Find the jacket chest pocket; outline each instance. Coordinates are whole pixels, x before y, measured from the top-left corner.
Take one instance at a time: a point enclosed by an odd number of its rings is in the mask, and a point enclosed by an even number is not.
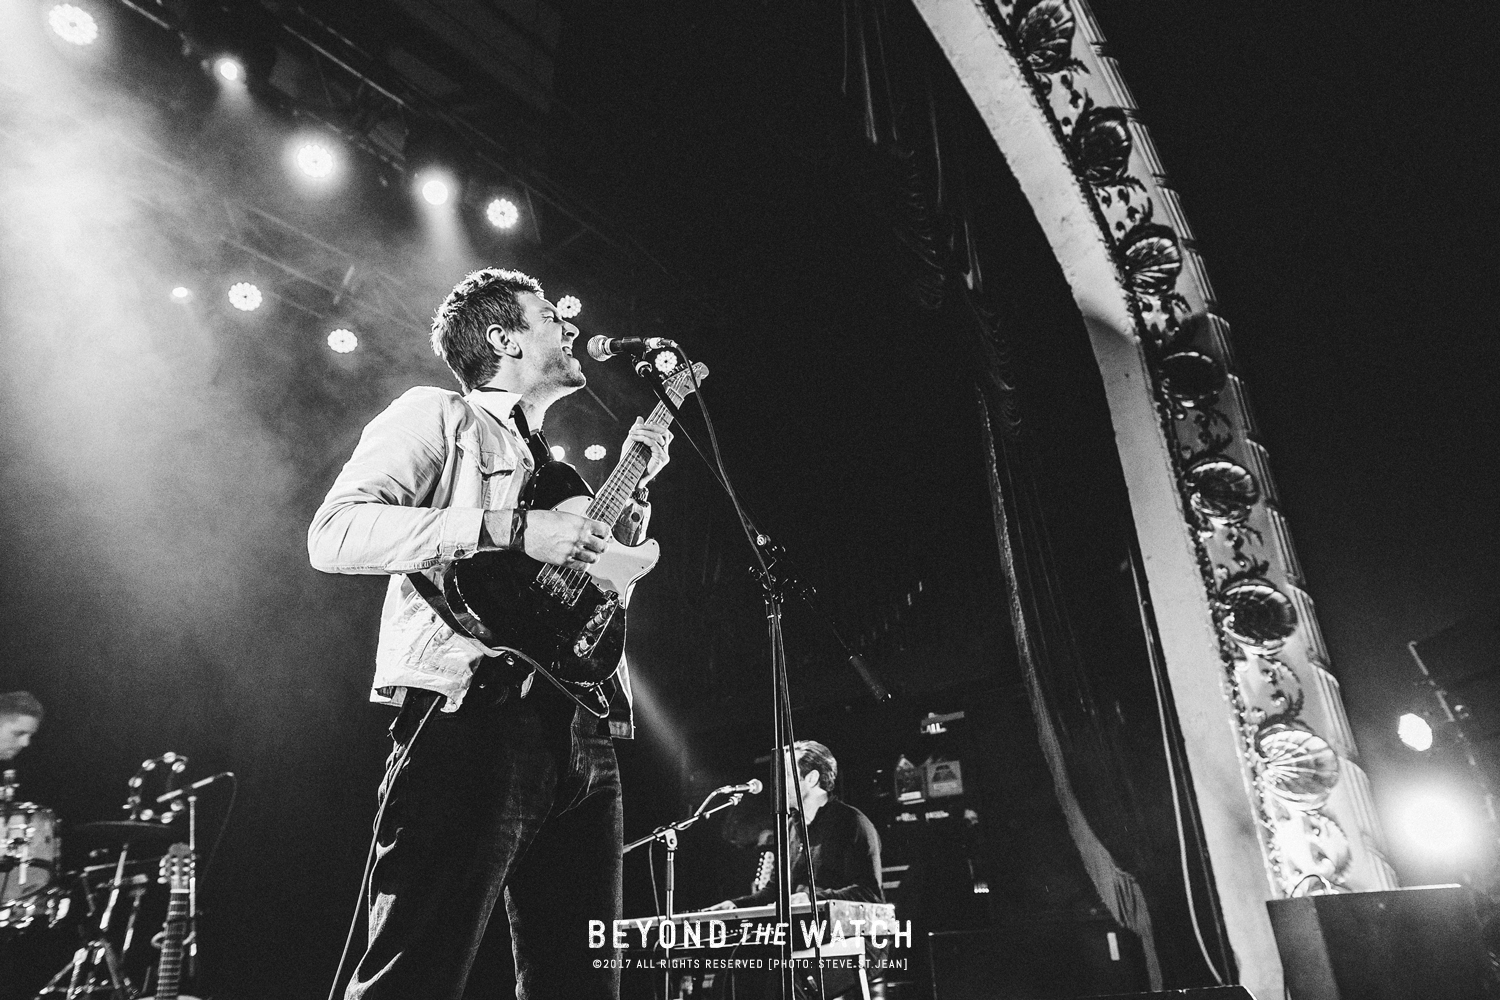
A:
[[[483,441],[478,434],[462,437],[458,442],[460,457],[460,479],[466,495],[473,498],[473,505],[486,509],[496,509],[510,505],[506,502],[518,491],[517,478],[525,476],[526,470],[505,446]]]

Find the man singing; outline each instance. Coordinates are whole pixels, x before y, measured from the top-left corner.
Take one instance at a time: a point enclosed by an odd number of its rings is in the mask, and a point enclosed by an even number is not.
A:
[[[622,805],[611,727],[540,679],[502,676],[480,690],[470,682],[484,658],[482,647],[447,626],[407,574],[420,574],[439,586],[445,567],[476,552],[510,550],[554,566],[583,571],[599,559],[610,535],[634,545],[648,520],[642,489],[615,526],[559,511],[522,509],[526,481],[548,454],[539,432],[548,406],[587,383],[572,349],[579,330],[559,316],[535,279],[518,272],[486,268],[464,277],[440,306],[432,324],[432,345],[458,378],[465,395],[430,387],[412,388],[371,421],[309,527],[311,565],[327,573],[390,574],[380,625],[372,700],[400,706],[382,795],[386,796],[370,887],[368,945],[345,994],[348,1000],[459,999],[493,909],[503,895],[511,927],[519,1000],[616,998],[619,972],[595,967],[610,954],[587,950],[587,922],[620,917]],[[640,441],[652,454],[642,484],[668,463],[669,430],[636,420],[624,447]],[[628,682],[623,663],[612,683],[615,733],[629,735]]]
[[[815,880],[818,898],[883,903],[879,833],[862,811],[833,797],[839,766],[828,747],[817,741],[799,740],[793,745],[797,774],[786,773],[789,807],[803,811],[810,851],[803,849],[798,825],[793,824],[791,881],[793,906],[810,902],[810,882]],[[778,871],[774,865],[764,868],[750,894],[715,904],[710,910],[762,905],[776,901]],[[738,981],[732,989],[734,995],[776,997],[780,977],[735,974]],[[846,970],[823,975],[822,985],[834,999],[858,995],[860,981]],[[793,980],[797,1000],[816,994],[819,981],[814,974],[802,972]],[[867,973],[872,996],[885,996],[879,969]],[[884,953],[867,943],[866,959],[872,962]],[[754,982],[756,978],[762,979],[758,989]]]

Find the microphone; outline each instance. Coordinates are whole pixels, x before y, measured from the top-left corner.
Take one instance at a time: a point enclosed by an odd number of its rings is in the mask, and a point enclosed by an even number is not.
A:
[[[639,354],[658,349],[678,346],[672,341],[664,338],[646,337],[607,338],[601,334],[590,338],[587,345],[587,352],[596,361],[603,362],[618,354]]]
[[[717,791],[727,794],[758,794],[763,790],[764,786],[762,782],[758,779],[751,779],[749,782],[741,784],[724,786]]]
[[[158,805],[171,801],[188,793],[199,789],[222,779],[235,777],[233,772],[226,771],[207,777],[182,788],[168,792],[156,798]]]

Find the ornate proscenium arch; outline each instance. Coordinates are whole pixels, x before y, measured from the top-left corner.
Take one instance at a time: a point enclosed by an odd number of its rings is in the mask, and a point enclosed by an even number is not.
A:
[[[1353,760],[1356,753],[1339,692],[1283,518],[1241,381],[1234,375],[1229,336],[1182,212],[1115,62],[1101,52],[1103,37],[1083,0],[913,0],[980,113],[1038,218],[1083,316],[1103,381],[1224,919],[1243,983],[1263,998],[1283,995],[1282,974],[1264,900],[1307,892],[1393,889],[1395,877],[1382,855],[1368,780]]]

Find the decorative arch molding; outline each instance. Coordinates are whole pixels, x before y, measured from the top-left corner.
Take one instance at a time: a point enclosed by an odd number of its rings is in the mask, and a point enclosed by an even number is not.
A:
[[[1394,889],[1395,876],[1381,853],[1379,826],[1310,598],[1306,591],[1242,383],[1234,373],[1228,323],[1221,318],[1190,229],[1115,61],[1103,53],[1103,36],[1083,0],[913,0],[970,96],[1037,216],[1083,317],[1103,382],[1222,911],[1243,984],[1262,997],[1283,995],[1282,970],[1264,903],[1268,899],[1319,891]]]

